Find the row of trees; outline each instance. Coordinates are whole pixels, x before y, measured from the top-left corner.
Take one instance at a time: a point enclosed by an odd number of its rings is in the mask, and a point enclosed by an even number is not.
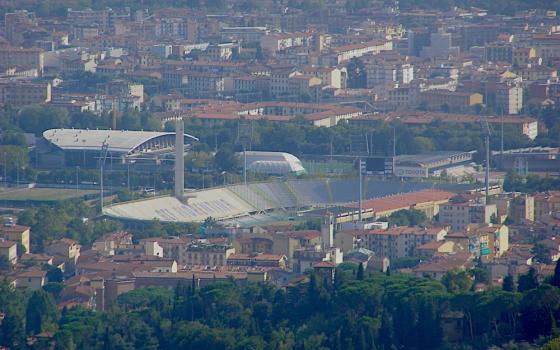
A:
[[[0,311],[6,315],[0,327],[0,344],[15,349],[25,349],[25,337],[45,331],[55,331],[56,349],[304,349],[308,350],[323,349],[488,349],[534,349],[553,337],[556,322],[560,319],[560,289],[554,284],[535,285],[522,292],[493,289],[486,292],[474,292],[460,283],[439,282],[407,275],[366,274],[353,264],[345,263],[337,268],[333,284],[321,275],[310,274],[309,282],[278,290],[271,284],[249,284],[242,289],[231,282],[216,282],[199,289],[194,288],[195,283],[179,283],[174,290],[154,288],[136,290],[119,296],[116,303],[107,312],[93,312],[79,308],[57,312],[53,293],[40,290],[31,293],[14,290],[5,282],[0,284]],[[450,278],[468,280],[477,274],[457,274]]]

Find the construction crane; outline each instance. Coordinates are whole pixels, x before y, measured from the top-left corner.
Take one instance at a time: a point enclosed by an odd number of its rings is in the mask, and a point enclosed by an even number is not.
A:
[[[101,146],[100,159],[100,198],[101,214],[103,214],[104,202],[104,186],[103,182],[104,174],[104,164],[107,157],[108,149],[109,145],[107,141],[108,140],[104,140]]]
[[[485,171],[485,195],[486,203],[488,203],[489,197],[489,180],[490,158],[490,137],[492,134],[487,118],[480,118],[481,126],[485,139],[486,162]]]

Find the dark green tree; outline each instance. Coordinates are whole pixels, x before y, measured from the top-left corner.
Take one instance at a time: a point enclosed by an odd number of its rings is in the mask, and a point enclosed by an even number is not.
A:
[[[56,323],[59,317],[58,311],[53,298],[50,294],[40,288],[32,293],[27,305],[26,318],[26,330],[28,334],[36,334],[48,330],[52,330],[56,328]]]
[[[556,263],[554,274],[551,279],[550,281],[551,285],[555,286],[556,287],[560,287],[560,258]]]
[[[532,267],[531,267],[528,272],[527,274],[521,275],[519,276],[518,281],[518,291],[521,292],[525,292],[538,287],[539,286],[538,275],[536,270]]]
[[[504,277],[503,282],[502,289],[505,291],[511,292],[515,292],[516,288],[514,280],[514,277],[510,274],[509,274]]]

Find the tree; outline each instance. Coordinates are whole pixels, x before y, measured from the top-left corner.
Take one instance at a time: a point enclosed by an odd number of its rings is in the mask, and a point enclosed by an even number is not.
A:
[[[234,152],[233,147],[229,144],[225,143],[224,145],[223,143],[214,157],[216,164],[220,170],[225,171],[231,171],[235,169],[239,166],[239,160],[236,153]]]
[[[454,269],[449,271],[442,277],[441,281],[443,285],[447,288],[448,292],[453,293],[463,292],[470,290],[473,284],[473,280],[471,276],[467,271]]]
[[[560,258],[556,263],[554,274],[550,282],[551,284],[552,285],[560,288]]]
[[[511,292],[515,292],[515,286],[514,277],[510,274],[509,274],[504,277],[503,282],[502,289],[505,291]]]
[[[364,267],[362,263],[359,263],[358,266],[356,277],[357,280],[363,280],[364,278]]]
[[[10,261],[7,256],[3,255],[0,255],[0,271],[6,271],[11,269],[12,265]]]
[[[36,334],[48,330],[54,329],[59,316],[57,308],[53,298],[50,294],[40,288],[32,293],[27,305],[26,318],[26,331],[30,334]]]
[[[49,282],[63,282],[64,276],[64,275],[60,268],[52,266],[53,267],[49,267],[47,273],[47,278]]]
[[[351,88],[366,88],[367,84],[367,77],[364,62],[357,58],[351,58],[347,66],[348,76],[348,86]]]
[[[518,281],[518,288],[519,292],[524,292],[533,289],[537,288],[539,285],[538,277],[537,272],[533,267],[531,267],[528,272],[527,274],[519,276]]]
[[[39,135],[47,129],[60,128],[67,126],[70,119],[67,111],[59,108],[35,106],[31,106],[25,107],[19,112],[18,120],[20,128],[25,131]]]

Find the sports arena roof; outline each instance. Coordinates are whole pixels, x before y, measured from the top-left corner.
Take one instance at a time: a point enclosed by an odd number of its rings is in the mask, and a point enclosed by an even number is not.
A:
[[[300,174],[305,173],[305,169],[302,165],[301,161],[298,158],[291,154],[283,152],[246,151],[247,165],[247,170],[259,173],[275,175],[283,175],[291,173]]]
[[[109,152],[122,153],[130,153],[151,141],[156,141],[170,136],[174,137],[176,133],[168,132],[136,131],[120,130],[100,130],[78,129],[50,129],[43,132],[43,137],[52,144],[64,150],[84,150],[97,151],[101,149],[103,143],[107,142]],[[185,134],[185,136],[193,140],[197,140],[197,138],[191,135]]]

